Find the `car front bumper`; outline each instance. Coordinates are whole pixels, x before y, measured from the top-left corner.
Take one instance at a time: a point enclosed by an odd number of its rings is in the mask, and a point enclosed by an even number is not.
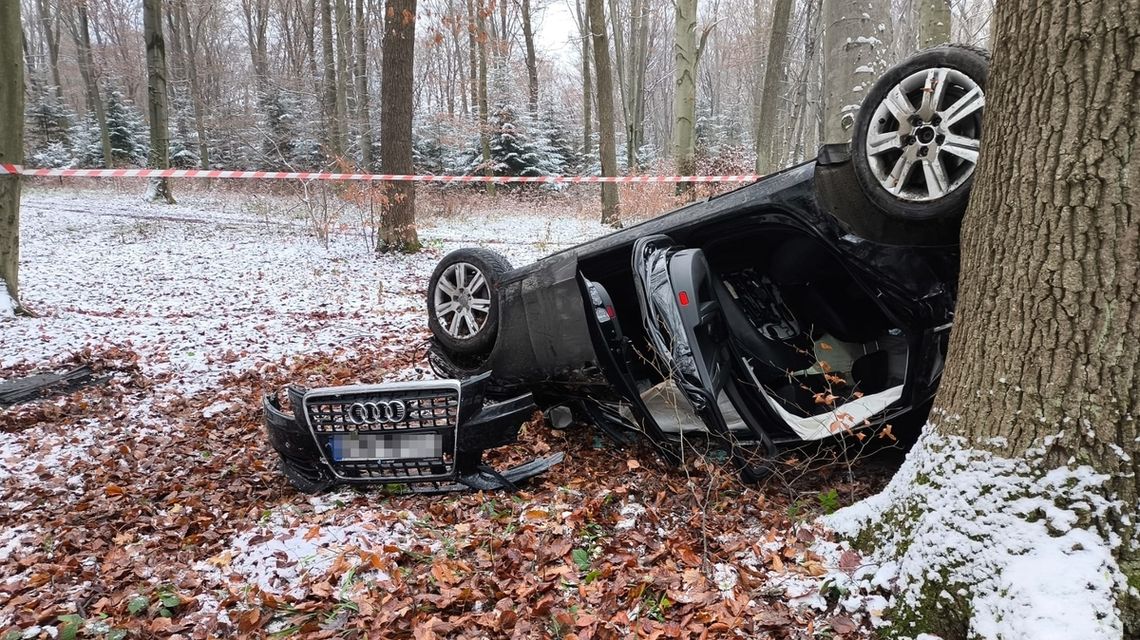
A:
[[[563,459],[559,453],[498,473],[482,464],[482,452],[516,442],[521,425],[538,411],[530,393],[495,403],[483,403],[487,374],[459,382],[370,385],[314,389],[291,385],[284,388],[292,411],[284,409],[279,393],[268,393],[263,399],[266,430],[270,444],[279,456],[281,470],[295,488],[306,493],[317,493],[339,484],[382,484],[417,492],[511,488],[516,483],[542,473]],[[419,435],[437,444],[435,452],[387,457],[367,456],[344,459],[336,440],[345,437],[402,438]],[[363,424],[365,415],[353,413],[362,406],[386,406],[390,402],[401,406],[397,416],[385,416],[379,423]]]

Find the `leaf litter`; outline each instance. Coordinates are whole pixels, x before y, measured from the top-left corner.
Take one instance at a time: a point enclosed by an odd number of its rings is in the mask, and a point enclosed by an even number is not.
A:
[[[349,488],[310,498],[289,489],[262,434],[260,397],[286,383],[329,385],[429,378],[422,350],[427,335],[421,311],[427,273],[470,229],[507,229],[519,242],[505,248],[517,265],[607,230],[589,220],[542,220],[522,213],[474,212],[497,221],[427,218],[421,231],[429,247],[418,256],[377,256],[349,239],[338,239],[326,250],[301,233],[237,224],[231,213],[125,204],[121,196],[31,189],[25,195],[25,302],[39,317],[0,320],[0,379],[86,362],[110,374],[109,382],[0,412],[0,637],[57,637],[71,626],[106,637],[179,637],[248,636],[472,638],[494,637],[809,638],[824,628],[836,638],[868,637],[871,625],[795,604],[797,598],[820,598],[821,560],[812,550],[817,491],[837,486],[853,498],[871,493],[883,480],[873,473],[858,481],[827,467],[796,482],[746,487],[715,463],[698,460],[682,471],[665,467],[647,445],[618,448],[585,431],[549,431],[538,419],[524,426],[519,444],[490,453],[492,463],[507,464],[559,449],[567,460],[517,493],[412,496]]]

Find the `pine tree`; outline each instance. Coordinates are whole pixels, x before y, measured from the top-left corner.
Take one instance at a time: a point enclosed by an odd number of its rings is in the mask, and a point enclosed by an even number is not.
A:
[[[60,100],[53,87],[40,87],[36,93],[32,102],[27,105],[25,124],[25,145],[26,155],[29,165],[38,167],[57,168],[72,166],[74,159],[70,149],[70,133],[76,118],[67,105]]]
[[[146,166],[149,145],[147,128],[141,114],[134,105],[117,90],[111,90],[106,97],[106,118],[115,165],[126,163],[137,166]],[[99,151],[100,161],[103,153]]]

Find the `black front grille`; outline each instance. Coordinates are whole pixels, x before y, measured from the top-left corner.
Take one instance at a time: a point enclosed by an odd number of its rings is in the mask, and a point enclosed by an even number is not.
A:
[[[458,382],[439,382],[317,389],[305,394],[304,413],[319,447],[336,475],[346,480],[430,481],[453,477],[455,469],[455,447],[460,399]],[[356,435],[412,434],[436,434],[442,443],[442,455],[427,457],[336,460],[334,438]]]

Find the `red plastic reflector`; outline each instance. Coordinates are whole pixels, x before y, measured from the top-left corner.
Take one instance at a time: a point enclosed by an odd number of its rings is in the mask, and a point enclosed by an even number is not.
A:
[[[680,305],[685,306],[689,305],[689,297],[686,291],[679,291],[678,297]]]
[[[613,307],[611,306],[607,306],[606,308],[606,312],[609,318],[613,319],[614,318],[616,314]]]

